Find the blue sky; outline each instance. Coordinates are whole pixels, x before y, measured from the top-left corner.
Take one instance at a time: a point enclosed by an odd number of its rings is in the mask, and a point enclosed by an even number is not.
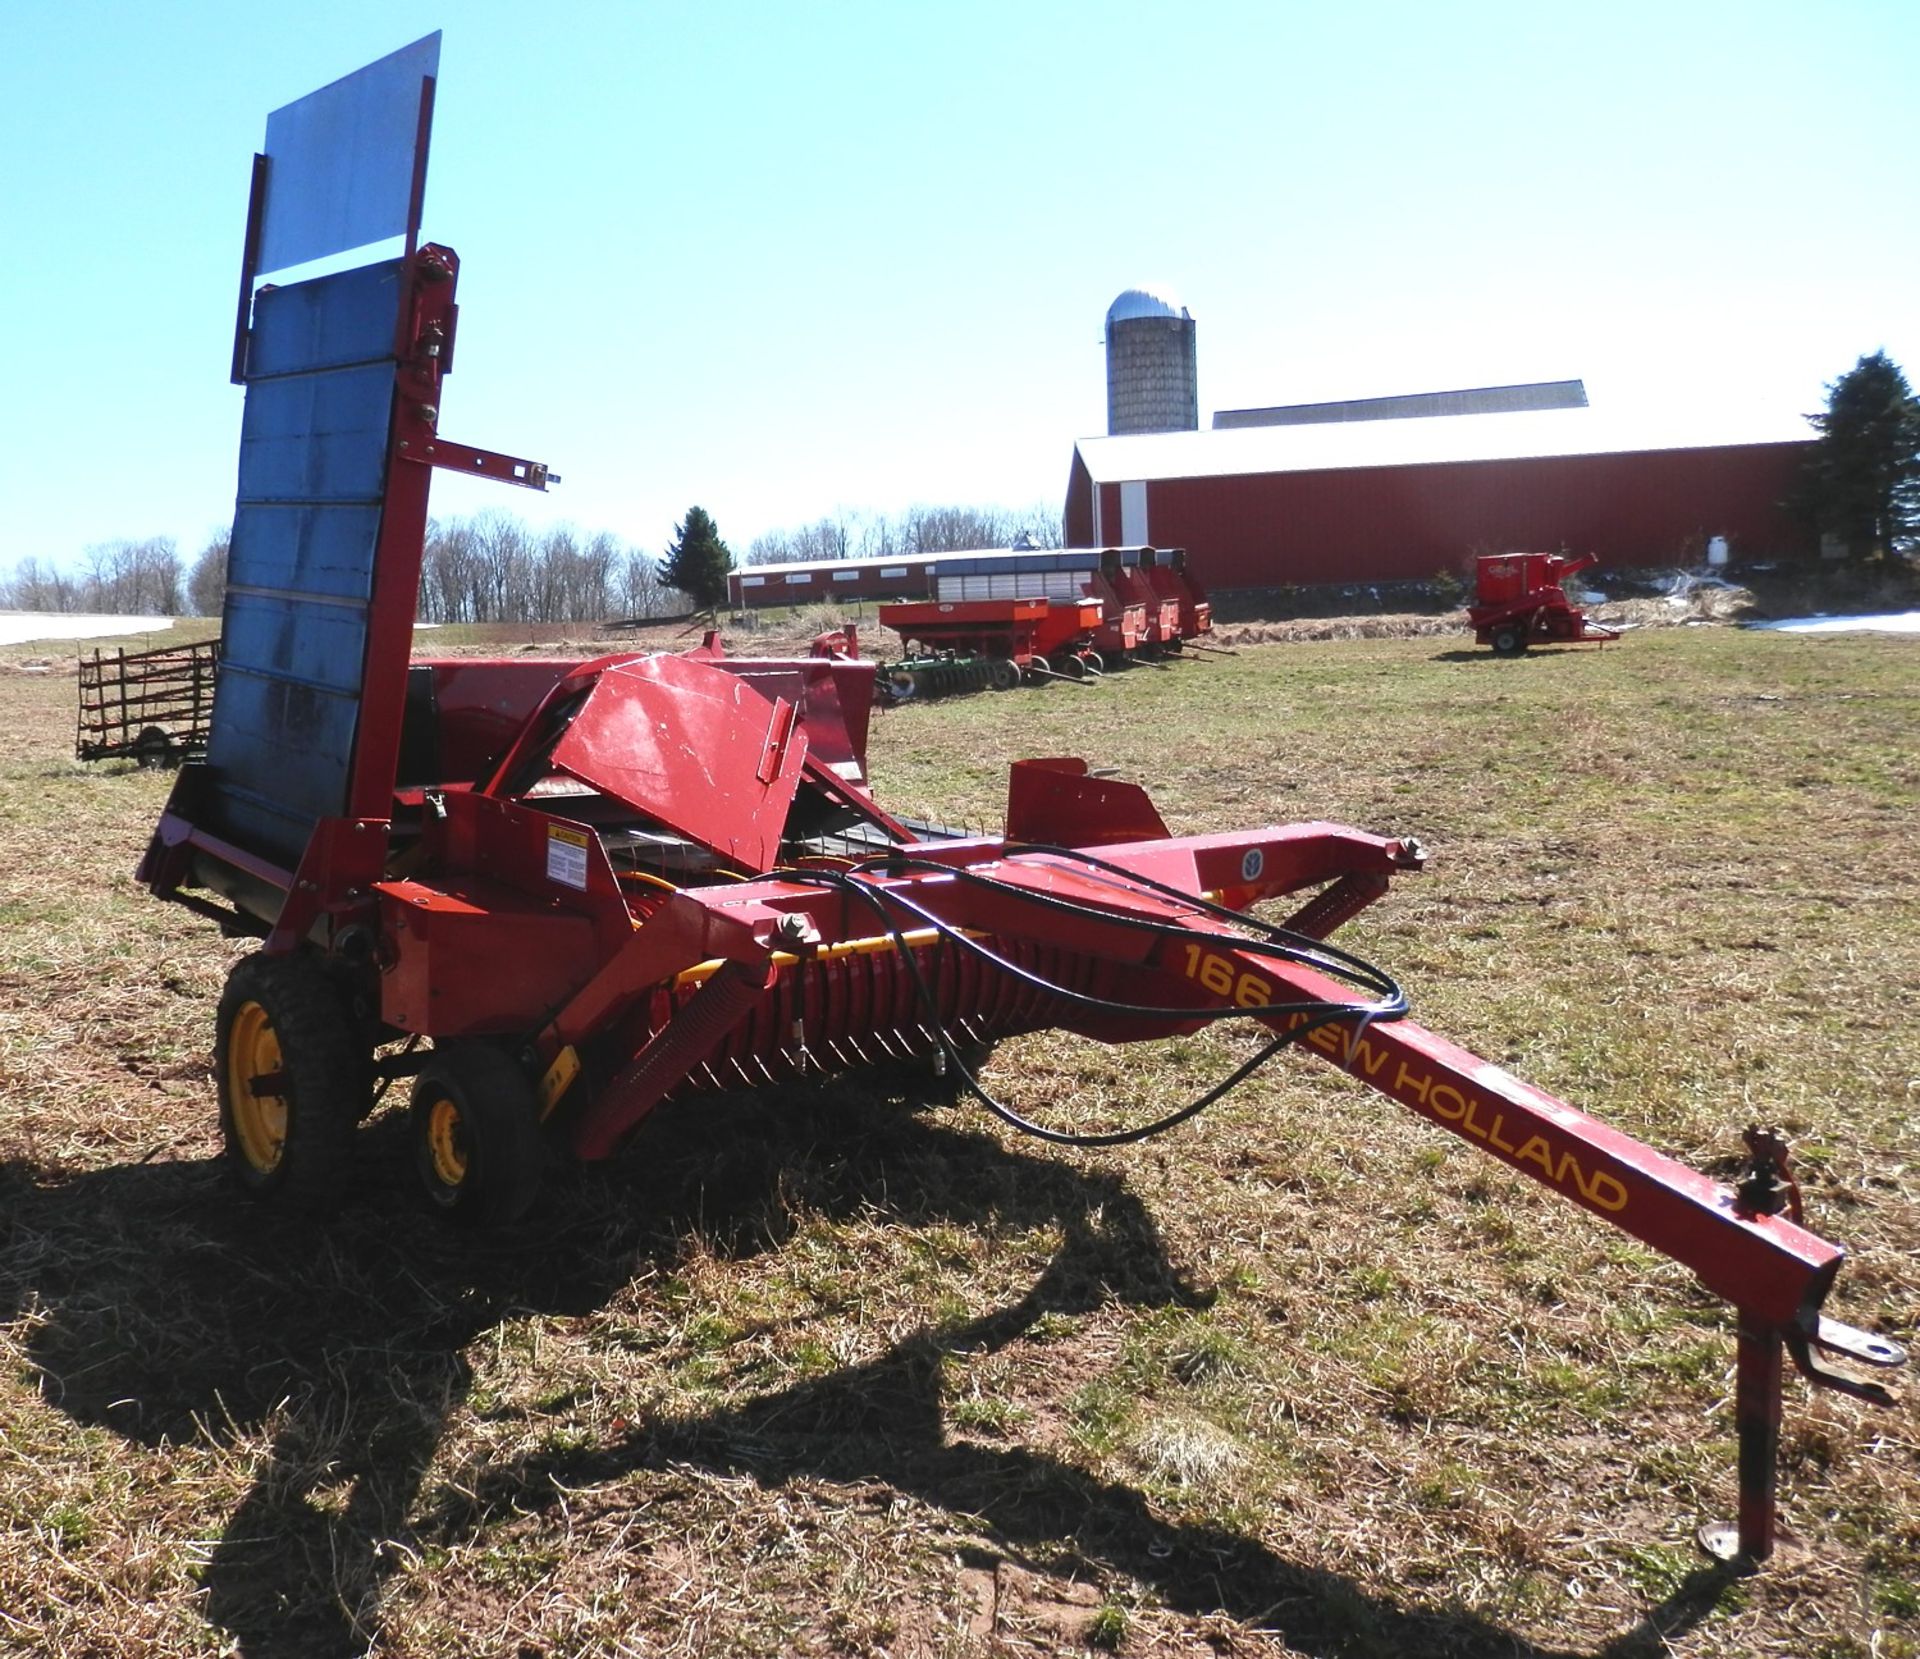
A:
[[[508,510],[662,546],[690,502],[704,505],[733,544],[828,513],[940,502],[1059,503],[1075,438],[1104,427],[1102,316],[1118,290],[1145,281],[1170,284],[1197,316],[1202,422],[1217,408],[1584,375],[1595,407],[1643,423],[1650,441],[1799,435],[1826,382],[1881,346],[1920,378],[1920,150],[1908,102],[1920,55],[1920,5],[1295,4],[859,6],[436,3],[126,4],[0,0],[0,129],[7,252],[0,269],[0,571],[29,555],[70,566],[95,542],[170,534],[189,557],[230,514],[241,397],[226,377],[248,167],[269,111],[438,27],[445,32],[425,231],[463,256],[461,348],[441,419],[446,436],[547,461],[566,479],[548,498],[443,476],[436,511]]]

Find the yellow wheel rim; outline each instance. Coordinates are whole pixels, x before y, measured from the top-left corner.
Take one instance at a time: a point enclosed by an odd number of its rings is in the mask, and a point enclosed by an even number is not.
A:
[[[463,1121],[458,1106],[449,1098],[441,1096],[432,1101],[427,1120],[427,1144],[435,1177],[448,1188],[456,1188],[465,1180],[468,1170]]]
[[[227,1055],[229,1096],[235,1138],[248,1164],[260,1174],[268,1174],[278,1168],[284,1154],[288,1115],[285,1093],[260,1093],[255,1081],[283,1071],[282,1050],[267,1010],[258,1002],[248,1001],[237,1011],[230,1030]],[[284,1079],[276,1086],[284,1090]]]

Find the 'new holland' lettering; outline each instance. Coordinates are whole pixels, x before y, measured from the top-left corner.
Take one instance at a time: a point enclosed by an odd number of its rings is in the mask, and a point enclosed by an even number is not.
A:
[[[1354,1075],[1368,1081],[1437,1122],[1478,1141],[1514,1165],[1610,1214],[1626,1209],[1631,1195],[1623,1182],[1611,1172],[1583,1160],[1577,1148],[1554,1145],[1547,1135],[1535,1131],[1517,1142],[1508,1131],[1509,1108],[1421,1065],[1417,1058],[1399,1060],[1389,1080],[1383,1074],[1390,1054],[1364,1036],[1353,1039],[1336,1027],[1322,1026],[1309,1033],[1304,1040]],[[1295,1028],[1307,1022],[1308,1015],[1291,1016]]]

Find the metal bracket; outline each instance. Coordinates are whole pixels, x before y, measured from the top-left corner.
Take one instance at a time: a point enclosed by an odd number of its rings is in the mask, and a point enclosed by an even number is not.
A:
[[[1811,1349],[1818,1348],[1862,1364],[1889,1369],[1903,1367],[1908,1356],[1900,1345],[1821,1315],[1811,1338],[1804,1332],[1790,1330],[1784,1334],[1786,1346],[1800,1372],[1813,1384],[1884,1406],[1894,1405],[1896,1396],[1882,1385],[1824,1369],[1813,1360]]]
[[[401,441],[397,446],[400,458],[472,476],[479,476],[539,491],[562,481],[560,475],[550,472],[546,464],[457,443],[436,437],[422,442]]]

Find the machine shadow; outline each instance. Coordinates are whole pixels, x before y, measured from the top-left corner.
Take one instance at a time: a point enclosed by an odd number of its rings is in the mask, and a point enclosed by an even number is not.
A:
[[[1505,664],[1518,659],[1503,657],[1484,647],[1450,649],[1434,653],[1433,661],[1451,663],[1468,663]],[[1552,642],[1531,644],[1522,657],[1550,657],[1577,651],[1573,645],[1559,645]]]
[[[271,1437],[203,1572],[207,1616],[251,1659],[363,1654],[380,1639],[380,1592],[394,1569],[422,1546],[483,1535],[495,1519],[552,1505],[558,1489],[671,1462],[746,1475],[771,1486],[798,1476],[884,1482],[984,1526],[1009,1555],[1067,1544],[1090,1565],[1144,1582],[1172,1607],[1257,1624],[1307,1653],[1543,1654],[1506,1630],[1468,1615],[1410,1611],[1342,1576],[1293,1565],[1242,1534],[1157,1518],[1141,1493],[1032,1450],[949,1441],[941,1400],[942,1356],[1013,1343],[1047,1313],[1086,1311],[1114,1298],[1138,1308],[1206,1303],[1170,1262],[1151,1215],[1120,1178],[1005,1149],[990,1138],[855,1091],[697,1101],[663,1112],[611,1173],[568,1179],[525,1227],[487,1238],[455,1234],[408,1203],[397,1123],[377,1123],[366,1133],[359,1199],[328,1224],[296,1222],[239,1204],[213,1163],[135,1164],[77,1176],[0,1164],[0,1318],[33,1311],[27,1353],[56,1409],[147,1447]],[[646,1424],[607,1446],[510,1458],[423,1499],[426,1471],[474,1381],[465,1350],[503,1321],[528,1312],[587,1316],[638,1276],[670,1270],[692,1253],[744,1256],[781,1245],[797,1214],[879,1215],[895,1225],[1056,1226],[1064,1242],[1031,1288],[1013,1304],[966,1324],[915,1333],[875,1359],[696,1419]],[[1662,1638],[1710,1613],[1726,1581],[1706,1573],[1603,1652],[1610,1659],[1664,1652]]]

